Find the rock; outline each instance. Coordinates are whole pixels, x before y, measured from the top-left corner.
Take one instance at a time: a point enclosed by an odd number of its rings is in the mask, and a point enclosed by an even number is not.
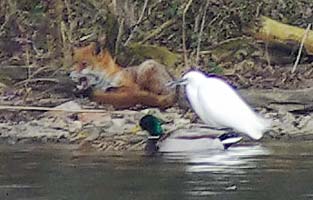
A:
[[[141,130],[137,132],[136,135],[141,136],[148,136],[149,134],[147,131]],[[166,127],[163,129],[166,130]]]
[[[126,120],[123,118],[118,118],[116,119],[112,119],[113,126],[120,127],[124,126],[126,124]]]
[[[79,121],[74,121],[68,126],[68,130],[71,134],[72,133],[76,132],[82,129],[82,123]]]
[[[145,138],[141,136],[134,136],[129,139],[129,144],[136,144],[144,140],[145,140]]]
[[[92,124],[96,126],[108,127],[112,126],[112,118],[110,113],[80,113],[78,116],[79,120],[83,125],[86,124]]]
[[[38,119],[26,121],[21,121],[17,123],[8,122],[4,123],[0,123],[0,132],[2,138],[10,138],[5,140],[13,144],[24,141],[63,142],[70,142],[78,144],[83,141],[88,141],[96,149],[105,151],[143,150],[145,144],[147,133],[146,131],[140,131],[134,135],[132,130],[138,123],[141,117],[147,114],[152,114],[164,121],[163,127],[166,133],[179,129],[197,129],[204,134],[219,134],[224,131],[218,130],[210,129],[198,119],[199,123],[193,123],[196,118],[194,112],[187,112],[178,108],[174,107],[161,112],[158,108],[151,108],[139,111],[129,110],[112,111],[106,110],[102,113],[78,113],[73,118],[71,113],[58,112],[41,115]],[[297,114],[282,110],[270,110],[264,109],[257,109],[264,117],[272,119],[272,127],[268,134],[273,138],[286,138],[313,135],[313,114]],[[68,102],[63,105],[65,108],[78,109],[77,104]]]
[[[112,126],[104,130],[107,134],[118,134],[118,135],[127,133],[131,133],[133,128],[136,125],[133,123],[128,123],[130,122],[126,119],[116,118],[118,119],[112,119]]]
[[[61,118],[65,118],[72,114],[74,112],[67,112],[73,110],[73,111],[77,110],[81,110],[81,106],[77,103],[74,101],[71,101],[64,103],[53,108],[57,109],[61,109],[57,111],[49,111],[43,114],[43,116],[51,116]],[[67,111],[62,111],[62,110],[66,110]]]
[[[88,134],[88,136],[83,140],[88,141],[92,141],[97,139],[100,135],[100,129],[97,127],[92,127],[87,130],[85,130]]]

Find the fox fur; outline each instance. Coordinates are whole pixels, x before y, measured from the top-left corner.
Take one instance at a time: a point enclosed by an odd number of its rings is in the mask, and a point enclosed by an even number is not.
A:
[[[162,109],[168,108],[174,104],[176,100],[176,90],[172,88],[167,87],[166,83],[173,80],[172,76],[168,72],[165,66],[153,60],[147,60],[137,66],[123,68],[115,62],[110,53],[107,49],[101,48],[99,42],[93,42],[86,46],[73,49],[73,66],[74,70],[71,74],[72,79],[79,84],[77,88],[84,90],[91,87],[92,91],[90,95],[91,99],[99,103],[110,104],[117,108],[128,108],[139,104],[145,106],[158,107]]]

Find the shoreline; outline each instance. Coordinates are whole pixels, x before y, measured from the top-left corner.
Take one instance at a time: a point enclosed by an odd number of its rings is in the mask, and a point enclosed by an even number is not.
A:
[[[122,139],[129,138],[131,137],[128,135],[120,135],[121,140],[114,140],[116,139],[114,135],[107,137],[100,138],[95,140],[88,140],[72,141],[68,138],[57,139],[59,138],[43,138],[29,137],[25,138],[7,137],[0,137],[0,145],[12,147],[16,146],[31,147],[53,147],[60,147],[60,149],[67,149],[72,150],[79,153],[90,153],[94,152],[113,153],[138,152],[144,153],[144,149],[145,145],[146,137],[141,137],[141,140],[138,142],[128,142]],[[246,138],[238,144],[256,144],[265,145],[275,143],[288,143],[309,142],[313,141],[313,133],[312,135],[298,136],[283,136],[279,138],[273,138],[269,135],[265,135],[261,140],[255,141]]]
[[[143,151],[147,136],[145,132],[141,131],[134,133],[132,129],[136,126],[140,118],[147,113],[155,115],[166,122],[163,127],[166,132],[177,129],[183,129],[198,128],[209,132],[207,133],[218,135],[224,131],[209,129],[197,119],[194,123],[195,114],[192,112],[187,112],[177,107],[173,107],[163,111],[156,108],[135,111],[133,110],[107,111],[96,113],[68,113],[51,111],[41,114],[38,118],[27,121],[14,122],[10,121],[0,123],[0,144],[16,145],[21,144],[31,145],[38,144],[42,145],[49,144],[76,145],[78,150],[85,151],[123,152],[128,151]],[[263,109],[258,109],[262,116],[272,119],[272,128],[267,132],[261,140],[253,142],[263,144],[272,141],[285,141],[292,142],[313,140],[313,132],[311,128],[313,125],[313,118],[308,115],[295,116],[291,114],[273,111],[269,112]],[[67,102],[66,105],[79,105],[75,102]],[[252,141],[245,136],[243,143]]]
[[[18,110],[19,106],[15,106],[16,110],[2,109],[0,115],[0,143],[12,144],[56,144],[74,144],[80,146],[84,149],[93,149],[101,151],[142,151],[147,137],[146,132],[142,131],[135,134],[132,129],[137,125],[141,117],[147,114],[152,114],[166,122],[163,126],[165,133],[178,129],[202,128],[207,126],[198,119],[194,112],[190,110],[187,102],[182,93],[178,96],[180,100],[176,106],[163,110],[156,108],[144,108],[136,107],[132,109],[116,110],[109,106],[104,106],[98,105],[86,99],[76,99],[68,98],[62,101],[59,98],[55,99],[40,99],[40,102],[36,102],[37,107],[30,106],[28,110]],[[300,141],[313,140],[313,113],[306,108],[310,108],[312,95],[307,96],[303,94],[303,90],[275,90],[253,89],[251,88],[237,91],[248,104],[264,117],[271,120],[272,124],[271,128],[260,141],[261,143],[273,140],[276,141]],[[221,134],[222,131],[210,129],[204,129],[210,134]],[[43,103],[48,101],[53,103],[57,107],[42,107]],[[1,101],[1,105],[9,105],[10,101]],[[311,89],[307,89],[304,91],[311,91]]]

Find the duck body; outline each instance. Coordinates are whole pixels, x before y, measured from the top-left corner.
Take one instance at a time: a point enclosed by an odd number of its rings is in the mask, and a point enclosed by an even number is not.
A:
[[[163,136],[159,138],[154,137],[148,138],[146,149],[148,151],[157,151],[162,153],[183,152],[201,152],[215,150],[225,150],[234,144],[238,143],[242,138],[237,134],[232,132],[223,134],[220,136],[212,136],[207,134],[201,134],[201,131],[205,130],[194,130],[180,129],[173,132]],[[152,146],[155,145],[155,147]]]
[[[224,150],[225,148],[222,142],[218,137],[214,137],[206,135],[197,135],[197,134],[196,130],[188,130],[182,129],[176,131],[168,136],[164,138],[160,138],[160,139],[157,144],[159,153],[160,152],[185,152],[196,151],[217,150]]]
[[[242,138],[237,133],[231,132],[223,134],[219,136],[208,135],[208,134],[206,129],[179,129],[167,134],[163,134],[163,130],[161,127],[161,122],[155,117],[151,115],[145,115],[140,121],[140,125],[143,130],[147,130],[150,135],[148,138],[145,150],[149,153],[162,152],[162,153],[179,152],[194,152],[214,150],[224,150],[228,148],[232,145],[238,143]]]

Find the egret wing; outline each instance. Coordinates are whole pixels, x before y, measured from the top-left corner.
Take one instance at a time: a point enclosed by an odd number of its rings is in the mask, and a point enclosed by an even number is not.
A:
[[[204,114],[204,118],[211,120],[218,124],[222,126],[229,127],[233,128],[239,131],[247,134],[251,137],[257,139],[262,138],[262,132],[263,126],[261,122],[261,118],[245,103],[232,87],[222,80],[217,78],[207,78],[202,86],[198,88],[198,101],[202,109]]]
[[[186,88],[186,92],[187,96],[192,108],[194,111],[202,121],[211,126],[219,127],[220,126],[213,121],[206,118],[205,115],[204,111],[201,105],[198,100],[198,87],[193,87],[189,85],[187,85]]]

